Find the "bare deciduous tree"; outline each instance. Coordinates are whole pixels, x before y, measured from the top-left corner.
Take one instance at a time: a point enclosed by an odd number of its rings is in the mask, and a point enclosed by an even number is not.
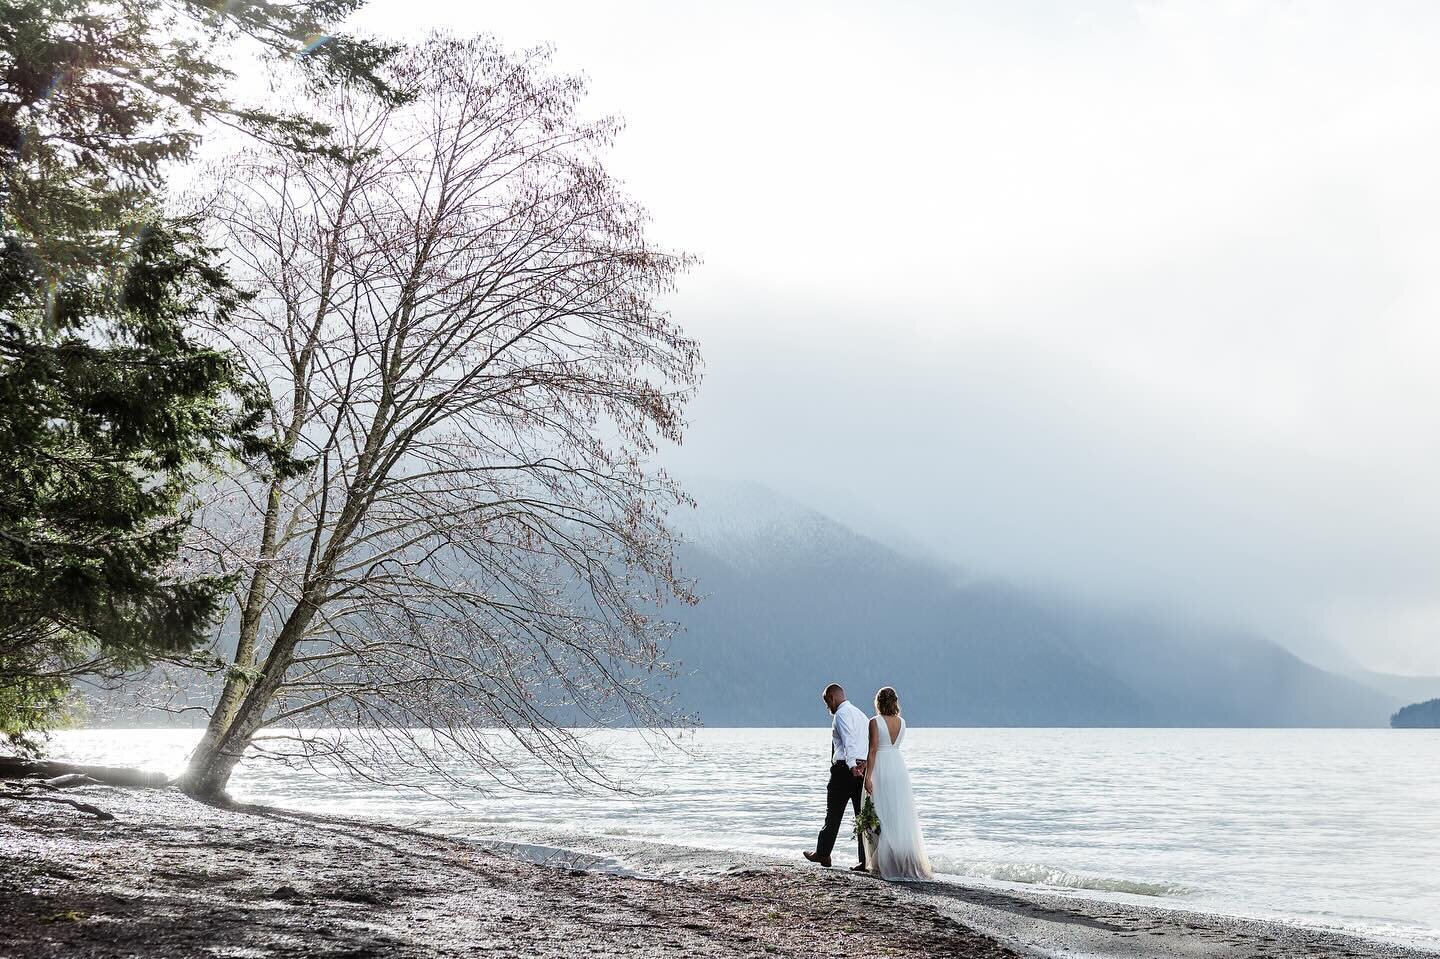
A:
[[[485,39],[462,41],[440,37],[404,54],[394,69],[411,102],[394,107],[340,93],[329,106],[349,159],[265,153],[236,157],[213,207],[239,271],[260,292],[239,323],[215,332],[244,355],[275,398],[274,434],[310,468],[295,478],[241,476],[217,492],[201,520],[206,549],[223,568],[243,574],[222,634],[233,648],[210,723],[183,782],[198,795],[218,795],[247,751],[337,764],[358,775],[395,781],[414,765],[446,778],[457,750],[474,769],[503,779],[506,755],[493,731],[571,777],[602,778],[567,729],[570,725],[660,723],[666,716],[654,682],[672,627],[657,611],[665,601],[692,600],[676,571],[664,513],[684,496],[666,476],[645,466],[658,441],[681,439],[683,406],[698,381],[698,350],[656,302],[691,261],[650,245],[641,212],[600,164],[617,122],[579,117],[583,81],[550,72],[545,50],[512,55]]]

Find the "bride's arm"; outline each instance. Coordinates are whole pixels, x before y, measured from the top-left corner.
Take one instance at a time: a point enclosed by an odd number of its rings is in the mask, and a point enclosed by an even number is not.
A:
[[[865,770],[864,783],[866,792],[873,793],[873,772],[878,744],[878,737],[877,720],[872,717],[868,724],[868,753]]]

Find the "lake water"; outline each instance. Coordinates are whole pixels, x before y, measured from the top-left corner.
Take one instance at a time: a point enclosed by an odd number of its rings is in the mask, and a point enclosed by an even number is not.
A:
[[[1257,918],[1281,918],[1414,944],[1440,948],[1440,730],[1272,730],[914,729],[907,734],[906,750],[932,861],[941,874],[988,884],[1022,884]],[[643,796],[595,796],[500,792],[478,797],[437,782],[427,784],[435,794],[335,781],[314,773],[258,764],[242,767],[231,787],[237,797],[276,805],[370,816],[480,837],[598,836],[792,857],[813,845],[823,814],[829,743],[828,729],[703,729],[681,737],[685,750],[657,749],[635,732],[594,733],[596,746]],[[199,733],[191,730],[80,730],[57,736],[56,756],[178,771]],[[836,864],[853,862],[847,818]]]

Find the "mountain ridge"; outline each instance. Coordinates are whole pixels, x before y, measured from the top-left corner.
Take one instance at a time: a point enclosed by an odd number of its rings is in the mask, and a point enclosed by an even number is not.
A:
[[[819,692],[828,681],[841,680],[861,702],[880,684],[896,685],[916,725],[1124,726],[1384,726],[1399,702],[1392,696],[1310,664],[1275,642],[1251,634],[1101,610],[1021,585],[968,577],[944,565],[904,554],[821,513],[753,483],[689,485],[699,504],[693,515],[675,518],[687,541],[680,549],[681,567],[695,579],[703,602],[679,615],[685,630],[671,650],[684,666],[674,686],[680,704],[710,725],[790,725],[824,721]]]

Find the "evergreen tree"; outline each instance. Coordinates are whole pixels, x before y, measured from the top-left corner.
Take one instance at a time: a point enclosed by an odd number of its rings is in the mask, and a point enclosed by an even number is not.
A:
[[[230,94],[235,77],[221,59],[237,51],[297,59],[312,84],[359,83],[389,97],[376,72],[391,50],[359,39],[325,37],[322,29],[350,13],[361,0],[330,0],[282,5],[260,0],[5,0],[0,7],[0,489],[0,731],[14,743],[55,719],[76,676],[129,669],[163,656],[187,654],[200,644],[228,586],[221,577],[188,575],[181,557],[186,491],[227,457],[271,456],[256,432],[266,410],[232,358],[191,338],[193,320],[221,321],[243,298],[202,240],[197,220],[164,213],[165,170],[192,155],[206,123],[222,123],[294,149],[324,150],[326,129],[302,116],[241,103]]]
[[[1392,715],[1390,722],[1391,728],[1440,728],[1440,698],[1409,705],[1404,707]]]

